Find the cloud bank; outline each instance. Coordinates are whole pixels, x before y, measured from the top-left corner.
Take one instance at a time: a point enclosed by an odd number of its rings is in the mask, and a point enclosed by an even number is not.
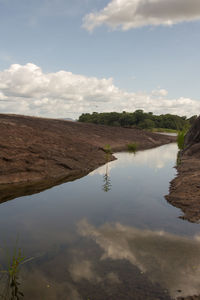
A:
[[[96,111],[100,112],[111,111],[134,111],[137,109],[141,109],[154,112],[155,114],[168,113],[190,116],[196,114],[200,109],[200,102],[189,98],[168,99],[166,90],[162,89],[157,91],[153,90],[151,94],[143,93],[129,93],[115,86],[112,78],[107,78],[99,79],[95,77],[88,77],[71,73],[66,71],[61,71],[53,73],[45,73],[36,65],[29,63],[25,65],[13,64],[10,68],[0,72],[0,113],[10,113],[59,118],[68,117],[77,118],[82,112],[91,112]]]
[[[198,20],[200,19],[200,1],[196,0],[111,0],[105,8],[98,12],[92,13],[86,15],[83,21],[83,27],[90,31],[99,26],[105,24],[114,29],[119,27],[123,30],[127,30],[133,28],[151,25],[152,26],[156,26],[161,25],[168,26],[182,22],[186,22]]]

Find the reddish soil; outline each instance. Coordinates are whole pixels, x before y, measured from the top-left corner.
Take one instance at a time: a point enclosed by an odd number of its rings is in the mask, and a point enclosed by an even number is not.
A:
[[[200,180],[199,182],[200,174],[200,116],[195,122],[186,136],[185,141],[184,150],[180,154],[180,162],[177,168],[178,172],[178,176],[171,182],[170,193],[166,198],[172,204],[182,210],[184,214],[181,218],[186,219],[191,222],[200,223]]]
[[[106,162],[106,156],[103,149],[107,143],[110,145],[113,151],[127,150],[127,144],[134,142],[138,144],[138,149],[147,149],[175,141],[175,137],[160,135],[137,129],[130,129],[74,122],[52,119],[37,118],[17,115],[12,115],[0,114],[0,195],[0,201],[4,201],[21,195],[39,191],[53,185],[82,176]],[[111,155],[109,159],[115,159]]]

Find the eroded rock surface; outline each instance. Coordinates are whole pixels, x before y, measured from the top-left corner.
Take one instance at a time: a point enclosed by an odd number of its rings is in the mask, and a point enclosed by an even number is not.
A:
[[[172,142],[174,137],[165,136],[134,129],[129,129],[66,121],[53,119],[49,119],[12,115],[0,114],[0,201],[7,199],[11,190],[13,190],[11,199],[15,193],[19,191],[19,184],[23,191],[27,189],[29,194],[32,191],[27,186],[34,184],[34,191],[36,188],[35,183],[39,182],[42,189],[53,185],[62,180],[63,181],[81,176],[87,173],[106,162],[105,153],[103,149],[107,143],[110,145],[113,151],[119,151],[127,148],[127,144],[133,142],[138,143],[138,149],[145,149]],[[115,159],[111,155],[109,159]]]
[[[182,218],[193,222],[200,223],[200,116],[195,122],[187,134],[185,138],[184,149],[180,155],[180,163],[177,167],[178,172],[178,176],[171,182],[170,193],[166,198],[172,204],[182,210],[184,214]]]

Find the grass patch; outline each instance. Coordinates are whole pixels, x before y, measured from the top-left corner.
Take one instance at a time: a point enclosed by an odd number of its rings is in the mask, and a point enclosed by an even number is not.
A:
[[[184,140],[186,132],[187,131],[179,131],[178,133],[177,140],[178,148],[181,150],[185,149],[184,148]]]
[[[174,133],[178,133],[178,131],[174,129],[164,128],[152,128],[151,131],[154,132],[159,132]]]
[[[127,146],[128,151],[131,152],[135,153],[136,152],[138,148],[138,144],[136,143],[129,143]]]
[[[179,151],[177,155],[176,164],[177,168],[181,163],[181,151]]]
[[[112,149],[110,145],[108,144],[106,144],[103,149],[105,153],[110,154],[112,154]]]
[[[20,269],[22,265],[29,261],[33,259],[34,258],[27,258],[23,255],[21,250],[18,246],[17,243],[11,255],[7,249],[5,249],[7,258],[8,260],[8,264],[5,269],[1,268],[0,272],[3,276],[0,278],[2,279],[4,288],[2,286],[0,293],[0,299],[7,300],[20,300],[24,298],[24,294],[21,290],[21,284],[19,278]]]

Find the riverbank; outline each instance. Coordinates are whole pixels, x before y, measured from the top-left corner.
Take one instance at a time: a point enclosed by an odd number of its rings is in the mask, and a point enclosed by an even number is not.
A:
[[[184,214],[181,218],[185,219],[191,222],[200,223],[200,184],[199,180],[200,176],[200,116],[194,123],[190,130],[187,134],[185,138],[184,145],[184,150],[180,152],[180,157],[178,160],[177,170],[178,172],[177,176],[171,183],[170,190],[170,194],[166,196],[166,199],[173,205],[181,209]]]
[[[33,191],[28,188],[33,186],[34,191],[39,181],[43,189],[63,181],[71,180],[75,178],[83,176],[106,162],[107,159],[105,154],[104,147],[109,144],[113,152],[126,150],[129,143],[137,143],[139,150],[152,148],[175,141],[175,137],[165,136],[136,129],[119,128],[107,126],[75,122],[66,121],[54,119],[48,119],[15,115],[0,114],[0,129],[1,133],[0,138],[0,190],[1,192],[0,201],[6,200],[13,186],[12,196],[19,186],[30,194]],[[116,159],[111,155],[110,160]]]

